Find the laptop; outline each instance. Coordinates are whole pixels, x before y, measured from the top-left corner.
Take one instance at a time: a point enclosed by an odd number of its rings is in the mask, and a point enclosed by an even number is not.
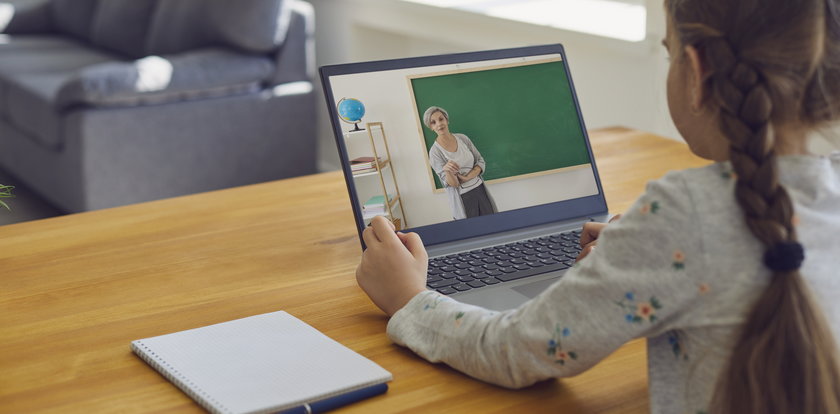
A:
[[[607,221],[608,210],[562,44],[324,66],[319,70],[362,248],[361,233],[375,215],[385,215],[399,230],[419,233],[430,255],[427,287],[463,302],[498,310],[513,309],[542,292],[574,265],[582,225],[589,221]]]

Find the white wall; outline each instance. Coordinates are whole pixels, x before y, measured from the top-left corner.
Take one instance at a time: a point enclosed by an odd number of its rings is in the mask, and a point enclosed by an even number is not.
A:
[[[666,56],[659,43],[664,32],[664,22],[656,23],[660,17],[652,16],[649,20],[649,39],[644,42],[634,43],[495,18],[457,10],[443,10],[423,5],[391,0],[310,0],[316,9],[316,58],[318,65],[522,46],[560,42],[564,44],[587,127],[592,128],[620,125],[654,132],[666,136],[677,137],[664,103],[664,77],[667,67]],[[339,164],[324,102],[320,107],[319,134],[319,159],[321,170],[337,169]],[[657,4],[653,13],[662,14]]]

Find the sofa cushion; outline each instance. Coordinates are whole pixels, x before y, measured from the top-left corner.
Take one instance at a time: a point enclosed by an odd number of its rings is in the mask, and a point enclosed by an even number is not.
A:
[[[276,50],[284,39],[290,14],[283,0],[159,0],[155,14],[152,20],[146,47],[146,54],[157,54],[176,53],[195,48],[214,46],[228,46],[237,50],[249,52],[266,53]]]
[[[93,17],[98,4],[98,0],[51,0],[51,14],[53,25],[56,31],[70,35],[82,40],[90,40],[90,29],[93,21]]]
[[[92,22],[90,41],[95,45],[124,55],[128,57],[135,58],[146,56],[145,46],[151,20],[158,0],[100,0]]]
[[[64,108],[77,104],[93,106],[133,106],[147,104],[156,104],[231,95],[259,90],[262,83],[271,77],[275,68],[271,58],[264,56],[242,54],[223,49],[203,49],[164,57],[151,56],[131,62],[106,62],[84,68],[62,86],[56,98],[56,106]]]
[[[51,30],[50,4],[48,0],[16,0],[12,2],[0,0],[0,33],[16,34],[47,33]]]
[[[119,59],[113,55],[91,49],[71,39],[46,36],[19,35],[9,37],[8,42],[0,44],[0,116],[40,143],[56,149],[61,143],[60,126],[60,115],[54,105],[59,88],[81,68],[90,65]]]

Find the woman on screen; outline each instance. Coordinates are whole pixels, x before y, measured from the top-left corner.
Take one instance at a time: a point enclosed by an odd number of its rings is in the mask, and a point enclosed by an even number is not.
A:
[[[471,140],[465,134],[452,134],[449,129],[449,116],[446,110],[436,106],[432,106],[425,111],[423,118],[424,124],[436,133],[437,137],[429,152],[429,157],[432,168],[438,175],[446,191],[454,219],[461,219],[496,213],[496,208],[485,186],[482,176],[486,167],[485,161]]]

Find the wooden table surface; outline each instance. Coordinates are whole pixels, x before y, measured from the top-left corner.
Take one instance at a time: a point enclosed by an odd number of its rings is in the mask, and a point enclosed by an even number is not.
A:
[[[648,411],[646,355],[643,339],[628,343],[589,371],[574,378],[546,381],[516,392],[474,380],[441,364],[429,364],[405,349],[392,344],[384,334],[386,319],[355,284],[353,273],[361,252],[341,172],[332,172],[0,227],[0,412],[202,412],[199,406],[130,352],[129,341],[283,309],[394,373],[388,393],[347,407],[340,412],[511,412],[640,413]],[[612,212],[624,211],[642,191],[647,180],[658,178],[667,171],[706,164],[689,153],[684,144],[637,131],[615,128],[590,133],[608,204]]]

